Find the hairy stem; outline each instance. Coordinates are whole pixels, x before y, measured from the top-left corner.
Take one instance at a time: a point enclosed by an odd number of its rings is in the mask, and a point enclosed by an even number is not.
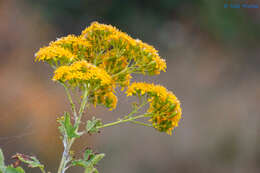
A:
[[[58,173],[65,173],[67,164],[71,161],[70,155],[69,151],[70,152],[71,147],[73,144],[76,138],[69,139],[66,133],[63,137],[63,141],[64,149],[62,156],[62,157],[58,171]],[[83,95],[83,101],[82,99],[78,117],[77,115],[75,107],[73,108],[72,108],[74,113],[75,110],[75,122],[74,127],[75,125],[77,131],[79,128],[80,122],[85,108],[87,103],[88,94],[88,90],[86,89],[85,88]],[[64,86],[70,101],[73,103],[71,98],[67,91],[69,91],[67,87],[65,86]],[[73,106],[73,104],[70,105]]]
[[[66,140],[66,143],[64,140],[64,150],[60,164],[58,171],[58,173],[65,173],[65,169],[67,164],[70,160],[69,152],[71,147],[74,142],[75,138],[71,139],[70,141]]]

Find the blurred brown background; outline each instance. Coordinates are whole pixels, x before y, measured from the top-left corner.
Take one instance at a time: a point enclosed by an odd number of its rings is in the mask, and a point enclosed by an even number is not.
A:
[[[96,151],[107,153],[106,158],[100,162],[99,169],[101,173],[171,173],[175,172],[188,173],[202,173],[206,172],[219,173],[243,173],[247,172],[254,173],[260,172],[260,117],[259,113],[260,89],[260,56],[260,9],[223,9],[224,1],[192,0],[103,0],[0,0],[0,141],[0,146],[4,151],[7,163],[11,163],[10,157],[17,152],[36,155],[47,167],[52,173],[56,172],[57,166],[63,149],[57,128],[56,117],[62,114],[64,110],[69,110],[69,104],[62,88],[51,81],[52,71],[49,66],[34,62],[34,54],[38,49],[52,40],[70,33],[77,34],[93,21],[97,21],[114,25],[131,35],[155,46],[167,61],[168,68],[167,72],[155,77],[148,77],[136,76],[135,79],[139,81],[145,80],[163,84],[169,89],[174,91],[181,101],[183,109],[183,120],[172,136],[164,135],[152,129],[130,124],[108,128],[99,135],[86,136],[73,147],[79,153],[84,146],[93,146]],[[102,108],[92,109],[87,113],[88,118],[94,115],[103,118],[107,122],[113,120],[129,111],[128,99],[120,94],[120,101],[116,111],[110,112]],[[81,169],[73,169],[67,172],[82,172]],[[27,172],[39,173],[38,169],[32,169]]]

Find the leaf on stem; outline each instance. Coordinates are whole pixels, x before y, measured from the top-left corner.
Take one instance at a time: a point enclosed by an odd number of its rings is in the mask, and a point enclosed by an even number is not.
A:
[[[102,124],[102,123],[100,119],[96,119],[95,117],[92,117],[92,120],[88,120],[86,126],[86,132],[91,134],[92,133],[97,133],[99,131],[98,127],[103,125]]]
[[[20,167],[15,168],[11,166],[8,166],[5,171],[4,173],[25,173],[25,171]]]
[[[62,125],[59,128],[60,132],[64,135],[64,132],[68,137],[69,139],[76,138],[80,137],[80,136],[77,132],[77,127],[74,127],[71,122],[70,114],[66,112],[65,112],[63,117],[61,118],[59,118],[58,122]]]
[[[11,157],[15,159],[16,159],[26,164],[28,164],[28,167],[33,168],[37,168],[44,169],[44,165],[40,163],[40,162],[37,158],[33,156],[30,156],[23,154],[18,153]]]
[[[98,154],[93,153],[91,149],[86,149],[85,153],[84,154],[83,159],[80,159],[72,161],[72,165],[75,166],[79,166],[85,168],[85,169],[84,173],[98,173],[97,169],[95,167],[98,163],[98,162],[106,155],[102,153]]]
[[[0,173],[24,173],[26,172],[22,169],[24,168],[19,167],[15,167],[12,165],[10,165],[6,167],[4,161],[4,156],[2,151],[0,148]]]

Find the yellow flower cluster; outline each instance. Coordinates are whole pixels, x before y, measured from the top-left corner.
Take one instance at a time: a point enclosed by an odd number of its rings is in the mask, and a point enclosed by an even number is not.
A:
[[[50,43],[50,47],[59,46],[69,50],[70,51],[74,54],[80,56],[82,53],[84,56],[84,52],[87,52],[91,45],[86,39],[80,36],[70,35],[68,35],[68,36],[57,39],[57,40]]]
[[[115,109],[117,105],[117,96],[112,92],[107,92],[103,90],[100,90],[96,91],[96,93],[92,93],[96,96],[91,99],[93,100],[89,100],[94,104],[95,107],[97,103],[98,104],[107,105],[105,106],[111,109],[109,110]]]
[[[117,98],[114,94],[114,86],[113,81],[110,75],[108,75],[106,71],[103,69],[97,67],[83,60],[81,61],[77,61],[70,65],[67,65],[61,66],[55,70],[53,79],[54,81],[58,81],[64,83],[66,82],[72,86],[88,86],[89,93],[90,97],[89,96],[89,101],[93,103],[94,105],[99,104],[105,105],[107,107],[112,109],[116,108],[117,102]]]
[[[165,60],[161,59],[159,55],[157,50],[152,46],[142,42],[142,40],[134,39],[125,33],[110,25],[100,24],[98,22],[94,22],[87,28],[83,31],[81,36],[86,38],[93,46],[93,50],[90,52],[105,52],[100,56],[96,56],[94,62],[97,66],[101,65],[102,67],[107,69],[109,74],[114,75],[120,74],[120,78],[127,79],[125,78],[130,78],[131,73],[140,73],[154,75],[166,70],[166,64]],[[123,82],[115,80],[122,86],[128,86],[121,83]],[[121,62],[120,58],[124,58],[123,63],[118,63]]]
[[[160,58],[156,49],[152,46],[131,37],[127,34],[110,25],[101,24],[97,22],[94,22],[82,32],[80,36],[70,35],[63,37],[51,42],[48,46],[40,49],[35,55],[37,61],[41,61],[49,63],[55,70],[53,80],[58,82],[67,83],[71,86],[81,88],[87,84],[89,92],[91,93],[90,99],[95,104],[102,104],[108,107],[116,107],[117,99],[114,93],[115,86],[128,87],[133,73],[138,73],[154,75],[166,70],[166,64],[164,60]]]
[[[47,46],[49,47],[44,47],[39,50],[35,55],[37,61],[45,61],[52,65],[57,65],[59,63],[61,64],[68,63],[72,62],[76,57],[75,55],[70,52],[70,51],[58,46]]]
[[[101,86],[105,86],[105,85],[109,86],[113,86],[112,83],[113,82],[111,76],[107,74],[107,72],[106,71],[91,64],[85,61],[77,61],[72,64],[67,66],[62,66],[58,68],[55,70],[53,80],[56,81],[64,82],[69,81],[73,84],[77,83],[84,82],[88,81],[88,83],[93,83],[93,81],[98,82],[96,81],[100,82]]]
[[[149,102],[150,102],[150,106],[147,112],[152,115],[150,120],[155,128],[159,131],[161,132],[165,132],[171,135],[173,129],[178,126],[179,120],[180,122],[182,112],[179,101],[175,95],[164,87],[163,86],[145,83],[133,83],[128,89],[126,92],[128,97],[133,95],[138,96],[146,96]]]

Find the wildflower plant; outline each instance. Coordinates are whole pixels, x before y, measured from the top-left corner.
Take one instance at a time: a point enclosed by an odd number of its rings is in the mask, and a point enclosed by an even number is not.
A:
[[[160,132],[164,132],[171,135],[174,128],[178,126],[182,112],[179,101],[173,93],[162,86],[143,82],[131,82],[132,75],[136,74],[151,75],[158,75],[162,71],[166,71],[166,61],[160,57],[157,50],[152,46],[132,37],[112,26],[94,22],[82,32],[80,36],[69,35],[50,42],[48,46],[41,48],[35,55],[35,60],[47,63],[53,68],[54,72],[52,80],[64,87],[69,101],[71,105],[71,113],[66,112],[61,116],[57,118],[62,138],[64,149],[58,171],[58,173],[65,173],[70,167],[75,166],[83,167],[86,173],[97,173],[96,164],[106,155],[102,153],[95,153],[89,148],[86,149],[82,158],[75,158],[71,149],[74,142],[83,135],[97,133],[104,128],[128,122],[145,126],[151,127]],[[82,119],[85,109],[91,105],[101,105],[111,110],[115,109],[118,101],[116,94],[118,86],[128,96],[136,96],[141,101],[138,103],[133,103],[133,110],[127,115],[123,116],[115,121],[110,123],[104,123],[102,120],[95,117],[90,118],[84,123]],[[44,173],[45,173],[44,167],[35,157],[18,154],[14,156],[18,161],[26,163],[31,167],[38,167]],[[2,152],[0,150],[0,173],[24,173],[22,167],[8,166],[4,165]],[[80,91],[80,103],[78,108],[74,102],[75,91]],[[80,127],[85,124],[84,131]]]

